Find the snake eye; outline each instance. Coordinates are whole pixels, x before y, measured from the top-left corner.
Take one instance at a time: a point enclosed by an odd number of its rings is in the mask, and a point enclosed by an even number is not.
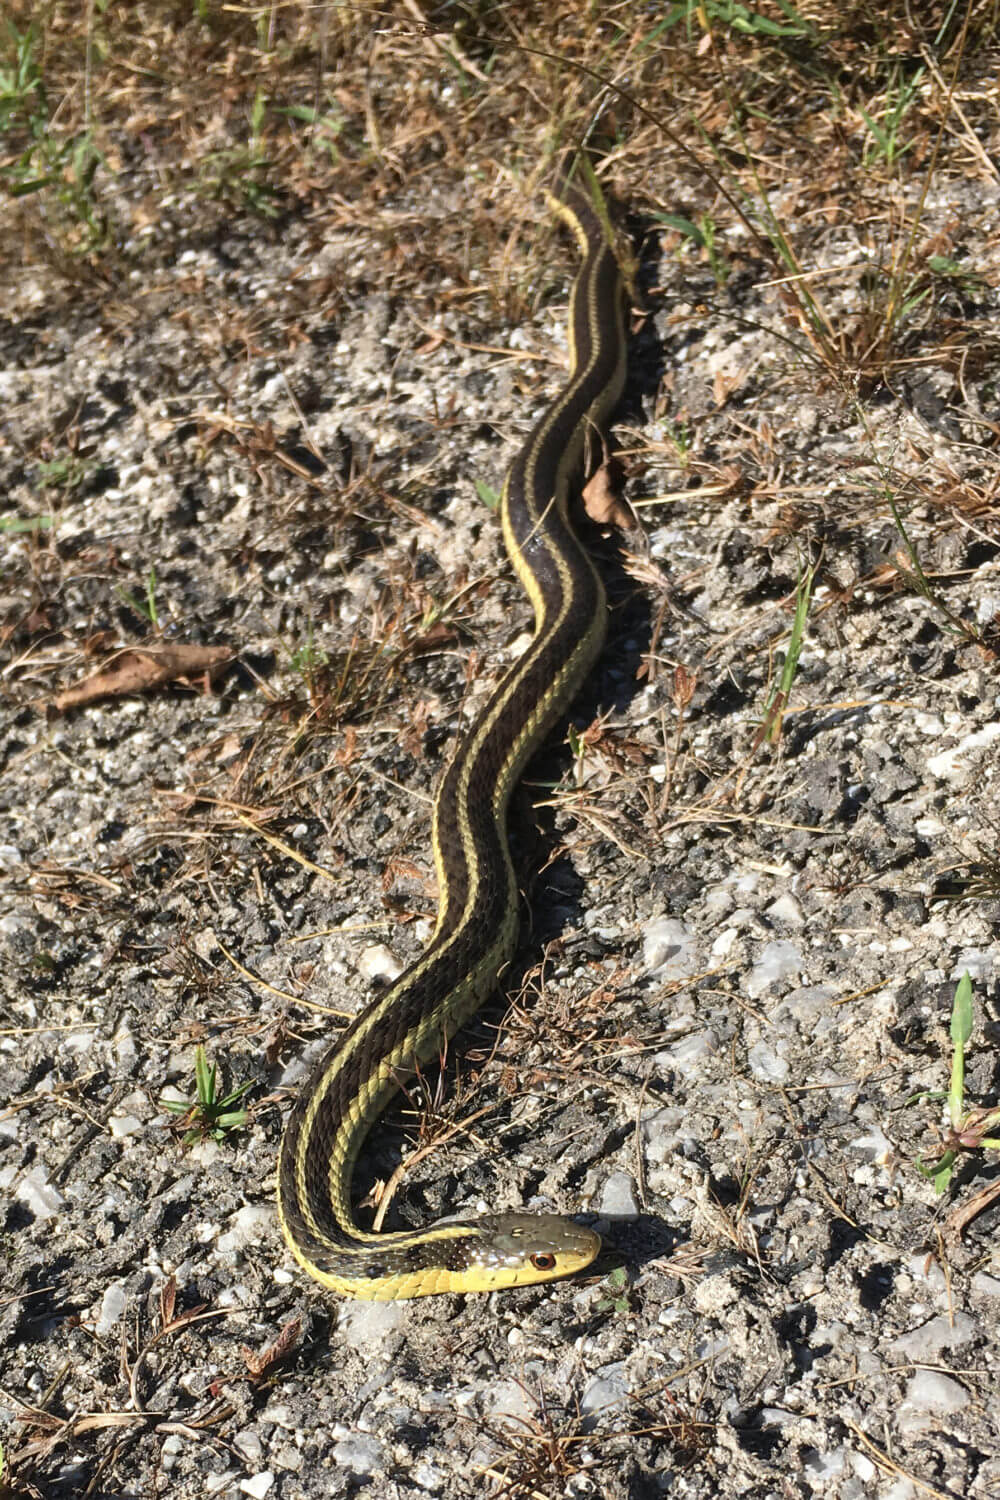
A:
[[[545,1272],[555,1269],[556,1263],[556,1258],[554,1254],[548,1253],[537,1253],[530,1256],[530,1264],[537,1270]]]

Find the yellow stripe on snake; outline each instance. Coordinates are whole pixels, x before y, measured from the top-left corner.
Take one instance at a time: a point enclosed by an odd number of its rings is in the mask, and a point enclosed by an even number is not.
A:
[[[358,1227],[351,1204],[352,1175],[359,1149],[377,1117],[416,1067],[434,1057],[495,988],[515,949],[518,925],[518,893],[506,837],[506,806],[525,765],[571,702],[601,649],[607,625],[603,586],[568,519],[568,489],[581,470],[588,434],[600,429],[621,395],[625,373],[624,295],[620,269],[606,228],[607,218],[592,173],[581,187],[568,163],[548,197],[551,208],[573,229],[584,257],[572,291],[569,319],[570,369],[568,381],[535,425],[506,475],[501,504],[503,537],[508,555],[534,607],[537,627],[531,645],[504,676],[451,759],[436,796],[432,837],[439,888],[437,927],[424,954],[362,1012],[319,1062],[293,1108],[281,1144],[277,1180],[278,1212],[285,1237],[297,1261],[323,1286],[359,1298],[389,1300],[435,1293],[480,1291],[550,1280],[588,1266],[600,1248],[599,1236],[560,1216],[512,1213],[443,1221],[413,1231],[372,1234]]]

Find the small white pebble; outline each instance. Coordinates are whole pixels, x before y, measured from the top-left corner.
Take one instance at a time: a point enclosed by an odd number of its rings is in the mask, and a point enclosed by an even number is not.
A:
[[[962,738],[958,744],[926,760],[925,764],[928,771],[938,779],[963,782],[971,775],[971,769],[965,762],[965,758],[974,752],[990,745],[1000,734],[1000,721],[995,721]]]
[[[359,973],[368,980],[381,979],[392,981],[396,979],[403,970],[403,964],[385,945],[377,944],[366,947],[359,956],[357,966]]]
[[[15,1197],[26,1206],[36,1220],[46,1220],[57,1215],[65,1205],[65,1200],[56,1188],[49,1182],[44,1167],[36,1166],[26,1171],[15,1189]]]
[[[126,1307],[127,1299],[123,1284],[119,1282],[112,1282],[105,1290],[101,1305],[101,1309],[95,1324],[95,1333],[100,1338],[106,1338],[116,1323],[121,1319]]]
[[[657,917],[646,924],[643,933],[643,962],[647,973],[666,979],[688,977],[699,972],[700,966],[695,935],[681,922],[673,918]]]
[[[374,1302],[359,1301],[344,1305],[338,1323],[338,1336],[351,1347],[364,1353],[371,1359],[379,1348],[386,1343],[399,1328],[405,1319],[405,1310],[408,1305],[404,1302]]]
[[[334,1462],[356,1474],[362,1475],[372,1473],[382,1462],[382,1446],[374,1437],[358,1434],[350,1434],[335,1444],[332,1451]]]
[[[804,966],[802,955],[796,945],[788,941],[779,940],[766,944],[758,962],[749,975],[746,986],[749,997],[756,1000],[775,984],[785,979],[801,977]]]
[[[270,1490],[274,1482],[274,1475],[272,1471],[265,1470],[242,1481],[239,1487],[242,1492],[252,1497],[252,1500],[263,1500]]]
[[[970,1396],[963,1386],[956,1380],[938,1371],[919,1369],[908,1383],[905,1395],[905,1402],[921,1410],[949,1413],[962,1409],[970,1403]]]
[[[894,1356],[917,1363],[933,1363],[943,1351],[959,1348],[972,1341],[978,1331],[977,1325],[969,1315],[959,1311],[950,1319],[945,1315],[938,1316],[892,1340],[888,1347],[889,1352]]]
[[[790,892],[785,892],[774,901],[767,909],[767,915],[775,922],[788,926],[799,928],[805,925],[805,916],[798,900]]]
[[[635,1181],[629,1173],[622,1171],[614,1171],[609,1176],[603,1187],[596,1209],[600,1217],[615,1220],[633,1220],[638,1218],[641,1211]]]
[[[226,1254],[252,1246],[256,1247],[260,1243],[261,1233],[272,1223],[272,1212],[270,1206],[260,1205],[247,1205],[236,1212],[231,1221],[230,1228],[219,1237],[217,1244],[219,1251]]]
[[[750,1069],[754,1076],[763,1082],[781,1085],[787,1081],[790,1070],[787,1060],[776,1050],[763,1042],[758,1042],[749,1049],[747,1058]]]

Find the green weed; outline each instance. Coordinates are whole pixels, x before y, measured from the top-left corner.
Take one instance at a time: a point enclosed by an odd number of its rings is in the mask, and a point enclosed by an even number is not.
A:
[[[784,712],[787,706],[797,671],[808,617],[815,566],[811,564],[800,576],[795,591],[796,607],[788,644],[779,678],[773,683],[765,708],[761,726],[760,741],[766,740],[773,745],[780,741]]]
[[[330,665],[330,657],[323,648],[316,646],[313,635],[313,628],[310,621],[306,641],[291,654],[290,661],[292,668],[303,678],[311,696],[316,685],[317,679]]]
[[[6,516],[0,517],[0,533],[11,535],[17,535],[37,533],[43,531],[51,530],[54,524],[54,518],[50,515],[41,515],[30,517]]]
[[[895,566],[901,577],[917,593],[922,597],[943,620],[945,630],[976,644],[981,642],[981,634],[975,626],[954,613],[933,588],[924,571],[917,552],[904,524],[895,496],[888,482],[884,480],[884,495],[903,543],[909,566],[904,566],[899,556],[895,560]]]
[[[138,616],[147,620],[155,631],[160,631],[160,622],[155,593],[157,581],[155,566],[151,565],[146,580],[145,600],[140,599],[123,586],[116,586],[116,593],[121,601]]]
[[[94,466],[79,458],[73,453],[50,460],[38,462],[39,483],[42,488],[72,490],[80,488],[92,472]]]
[[[674,422],[667,418],[662,418],[660,424],[663,435],[675,451],[678,465],[682,469],[687,469],[694,440],[694,434],[688,424],[682,420]]]
[[[500,506],[501,496],[496,490],[484,481],[477,478],[474,482],[478,497],[490,510],[496,512]]]
[[[309,126],[308,144],[312,151],[325,153],[331,166],[339,164],[342,158],[339,142],[346,125],[344,113],[336,100],[326,98],[324,112],[312,107],[298,105],[280,109],[279,113]]]
[[[14,199],[41,192],[58,208],[67,248],[82,255],[103,247],[108,237],[108,221],[99,206],[94,185],[97,168],[106,165],[89,128],[74,134],[63,134],[51,119],[44,81],[36,59],[37,35],[33,26],[20,33],[11,21],[7,21],[6,60],[0,67],[0,136],[9,136],[14,154],[0,164],[0,183]]]
[[[982,295],[988,284],[985,278],[978,272],[947,256],[941,255],[932,255],[927,258],[926,269],[936,280],[952,288],[969,301],[975,301]]]
[[[900,70],[896,68],[884,92],[882,108],[873,115],[862,106],[858,106],[872,139],[864,147],[863,160],[867,167],[880,160],[891,170],[913,146],[913,141],[902,142],[900,135],[905,118],[912,105],[925,71],[924,67],[918,67],[909,79],[903,80]]]
[[[916,1165],[921,1174],[932,1181],[938,1196],[948,1189],[960,1152],[978,1150],[982,1148],[1000,1149],[1000,1137],[989,1134],[1000,1127],[1000,1108],[983,1109],[966,1107],[964,1096],[965,1048],[971,1037],[974,1022],[972,981],[967,970],[956,988],[950,1026],[950,1033],[953,1049],[950,1085],[947,1095],[943,1091],[923,1092],[912,1097],[907,1103],[947,1099],[949,1124],[941,1134],[942,1151],[935,1162],[927,1163],[919,1156]]]
[[[785,19],[778,21],[762,15],[736,0],[680,0],[669,8],[668,12],[644,41],[643,45],[646,49],[673,27],[683,21],[691,32],[696,23],[712,22],[743,35],[781,39],[816,41],[818,36],[815,26],[798,12],[789,0],[774,0]]]
[[[628,1275],[624,1267],[617,1267],[605,1278],[609,1293],[595,1304],[595,1312],[613,1312],[620,1315],[629,1312],[628,1287]]]
[[[217,1065],[209,1066],[204,1048],[198,1045],[195,1055],[195,1098],[187,1102],[160,1097],[159,1106],[179,1118],[187,1128],[182,1140],[184,1146],[192,1145],[209,1137],[222,1143],[227,1132],[244,1126],[248,1118],[247,1110],[238,1106],[240,1101],[252,1087],[252,1083],[244,1083],[220,1099],[217,1094]]]
[[[277,191],[270,180],[274,164],[263,148],[262,129],[267,107],[267,98],[259,86],[255,94],[250,116],[250,135],[248,143],[207,154],[199,168],[198,187],[202,193],[242,210],[247,210],[261,217],[274,218],[279,212]]]
[[[8,46],[10,50],[9,59],[0,65],[0,131],[5,131],[21,124],[26,120],[44,119],[46,114],[45,97],[41,76],[35,60],[36,34],[33,25],[21,34],[9,20],[6,24]]]
[[[657,213],[654,217],[660,222],[685,236],[698,248],[703,250],[716,284],[720,289],[724,287],[729,275],[729,268],[719,252],[717,245],[717,233],[714,221],[709,214],[701,214],[697,224],[682,215]]]

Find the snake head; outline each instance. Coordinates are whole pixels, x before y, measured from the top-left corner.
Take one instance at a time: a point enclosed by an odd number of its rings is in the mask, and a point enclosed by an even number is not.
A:
[[[487,1290],[546,1282],[581,1271],[592,1262],[600,1250],[601,1240],[597,1234],[564,1217],[548,1214],[507,1213],[480,1217],[468,1224],[475,1233],[454,1243],[456,1250],[460,1244],[464,1265],[458,1276],[466,1284],[454,1290]]]

